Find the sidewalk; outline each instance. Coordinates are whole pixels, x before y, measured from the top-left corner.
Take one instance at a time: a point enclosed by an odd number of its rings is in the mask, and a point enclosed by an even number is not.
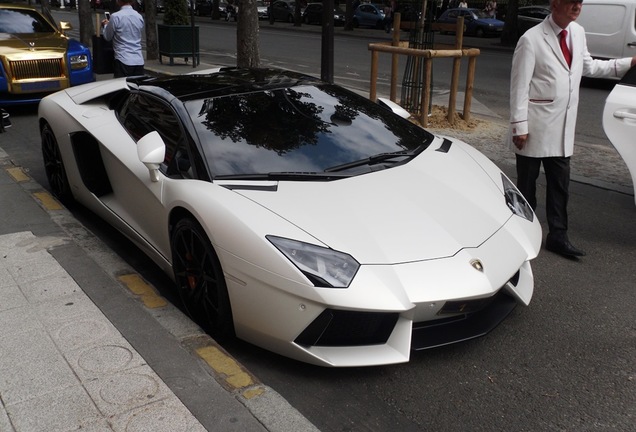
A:
[[[274,390],[262,384],[176,308],[161,297],[98,239],[89,232],[39,184],[34,181],[0,149],[0,258],[0,432],[107,431],[193,432],[202,431],[312,431],[316,429]]]

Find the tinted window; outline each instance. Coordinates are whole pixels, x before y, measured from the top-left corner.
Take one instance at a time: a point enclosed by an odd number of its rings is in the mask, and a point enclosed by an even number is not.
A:
[[[433,137],[423,129],[360,96],[338,87],[324,85],[319,87],[303,86],[185,102],[192,118],[213,176],[224,176],[289,172],[303,172],[318,173],[335,166],[367,158],[376,154],[423,148]]]
[[[629,70],[625,76],[621,79],[620,84],[629,86],[636,87],[636,65]]]
[[[0,33],[20,34],[39,33],[48,33],[55,32],[55,30],[41,15],[34,11],[26,10],[0,9]]]
[[[134,140],[137,141],[147,134],[155,130],[159,133],[166,145],[166,154],[162,170],[165,174],[179,147],[184,145],[185,137],[177,117],[171,108],[160,100],[148,95],[138,94],[133,94],[128,99],[119,112],[118,116],[122,124]]]

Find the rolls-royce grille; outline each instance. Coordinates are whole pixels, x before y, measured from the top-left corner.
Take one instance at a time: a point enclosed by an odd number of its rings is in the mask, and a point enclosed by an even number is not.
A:
[[[45,78],[59,78],[65,76],[61,58],[56,59],[47,59],[29,60],[11,61],[10,66],[15,81],[30,79]]]

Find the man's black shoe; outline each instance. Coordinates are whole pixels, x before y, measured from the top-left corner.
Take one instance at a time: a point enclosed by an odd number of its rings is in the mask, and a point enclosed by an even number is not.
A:
[[[565,239],[559,241],[551,239],[549,236],[546,240],[546,249],[552,252],[562,255],[566,257],[581,257],[587,254],[582,250],[577,248],[570,243],[569,240]]]

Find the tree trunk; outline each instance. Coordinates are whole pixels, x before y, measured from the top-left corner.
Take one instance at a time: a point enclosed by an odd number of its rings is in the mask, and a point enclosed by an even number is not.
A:
[[[518,29],[517,17],[518,13],[518,0],[510,0],[508,4],[504,27],[502,33],[501,37],[501,41],[502,45],[509,46],[515,46],[519,38]]]
[[[80,42],[84,45],[88,47],[92,47],[92,36],[95,35],[95,26],[93,22],[94,16],[91,12],[90,3],[87,1],[78,1],[77,3],[79,18],[79,26]]]
[[[146,60],[155,60],[159,58],[158,51],[159,53],[157,37],[156,3],[153,1],[145,1],[145,25],[146,47]]]
[[[344,30],[348,31],[352,31],[354,27],[353,24],[354,9],[353,6],[353,0],[346,0],[345,13],[345,21]]]
[[[238,9],[237,36],[237,67],[260,67],[259,44],[259,28],[257,7],[256,0],[240,0]]]

